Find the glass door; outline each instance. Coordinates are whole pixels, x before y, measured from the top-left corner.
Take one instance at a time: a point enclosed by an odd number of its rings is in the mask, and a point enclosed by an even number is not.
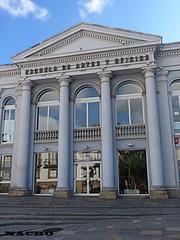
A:
[[[144,150],[130,150],[132,151],[126,150],[128,151],[120,151],[118,152],[119,166],[119,193],[122,194],[148,194],[148,187],[146,159],[146,151]]]
[[[79,195],[96,195],[100,193],[101,185],[101,174],[100,163],[94,162],[95,163],[89,162],[81,162],[75,164],[75,193]]]

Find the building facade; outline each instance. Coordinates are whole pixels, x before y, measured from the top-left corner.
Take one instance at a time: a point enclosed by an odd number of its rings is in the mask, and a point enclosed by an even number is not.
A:
[[[8,65],[0,65],[0,194],[5,194],[20,196],[30,194],[50,195],[65,198],[72,196],[98,196],[102,198],[115,198],[119,196],[149,196],[153,198],[165,198],[179,195],[180,159],[180,43],[163,44],[160,36],[107,27],[93,24],[80,23],[55,36],[20,53],[12,58],[13,63]]]

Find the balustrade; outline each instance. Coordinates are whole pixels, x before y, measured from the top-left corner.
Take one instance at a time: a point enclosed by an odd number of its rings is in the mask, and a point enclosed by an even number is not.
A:
[[[74,129],[74,134],[73,132],[74,137],[74,140],[80,141],[87,140],[99,140],[101,137],[101,128],[99,127],[92,127],[90,128],[80,128]]]
[[[34,142],[58,142],[58,130],[38,130],[40,131],[35,131],[34,136]]]
[[[145,125],[143,124],[136,124],[132,125],[124,125],[116,126],[116,134],[117,138],[123,139],[134,138],[141,138],[146,136],[146,134]]]

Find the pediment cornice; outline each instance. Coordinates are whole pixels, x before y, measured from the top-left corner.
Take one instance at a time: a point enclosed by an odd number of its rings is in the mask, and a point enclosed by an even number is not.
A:
[[[26,59],[26,61],[18,63],[18,65],[22,68],[27,68],[31,67],[42,66],[60,64],[64,64],[72,62],[91,61],[95,60],[112,58],[117,57],[123,57],[136,55],[140,55],[144,53],[152,52],[156,51],[156,45],[149,45],[141,47],[137,47],[121,48],[123,49],[117,48],[112,50],[108,50],[92,52],[84,54],[78,54],[57,57],[51,58],[52,57],[47,58],[43,58],[41,57],[38,59],[32,59],[30,60]]]
[[[59,52],[63,53],[68,53],[76,51],[81,51],[81,46],[73,48],[75,43],[79,38],[79,42],[84,39],[86,43],[85,50],[93,49],[93,43],[94,43],[96,50],[105,48],[109,46],[129,46],[139,44],[156,42],[156,44],[161,44],[161,37],[156,35],[146,34],[138,32],[125,30],[116,28],[111,28],[94,24],[81,23],[74,26],[61,33],[58,34],[46,40],[41,43],[34,46],[18,54],[12,58],[14,62],[19,62],[23,59],[30,58],[37,58],[43,56],[59,55]]]

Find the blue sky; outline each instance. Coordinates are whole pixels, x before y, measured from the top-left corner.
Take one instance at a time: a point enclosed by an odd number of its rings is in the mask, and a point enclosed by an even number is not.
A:
[[[0,0],[0,64],[4,64],[11,63],[11,57],[17,53],[42,41],[49,37],[54,35],[79,22],[85,22],[101,24],[109,26],[121,28],[148,33],[160,35],[163,37],[163,42],[169,42],[180,41],[180,0]]]

